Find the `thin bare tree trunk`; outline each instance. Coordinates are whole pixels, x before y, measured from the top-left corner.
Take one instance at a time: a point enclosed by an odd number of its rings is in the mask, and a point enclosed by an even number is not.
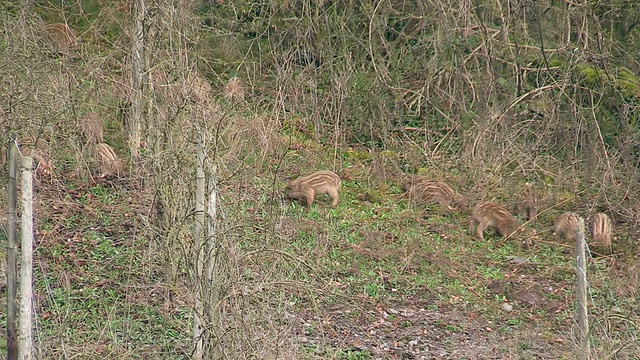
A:
[[[204,319],[203,304],[202,297],[204,293],[203,284],[203,270],[204,258],[207,254],[203,252],[204,248],[204,240],[205,204],[205,190],[206,182],[204,168],[204,159],[205,157],[202,142],[198,142],[197,151],[196,191],[195,218],[194,241],[194,273],[193,280],[195,301],[194,304],[194,322],[193,337],[195,348],[193,359],[200,360],[203,358],[204,342],[204,328],[203,323]]]
[[[32,271],[33,261],[33,175],[32,167],[33,162],[31,157],[24,157],[21,162],[22,200],[22,206],[21,227],[22,231],[21,246],[21,266],[20,270],[21,274],[20,279],[20,325],[19,348],[19,359],[24,360],[29,360],[33,359],[32,312],[33,291],[32,287],[33,277]]]
[[[8,146],[8,160],[9,172],[8,195],[8,239],[6,256],[7,260],[7,359],[12,360],[17,359],[16,313],[17,281],[17,221],[16,217],[17,199],[17,161],[18,151],[15,139],[10,139]]]
[[[132,79],[131,116],[129,123],[130,148],[132,164],[132,169],[134,174],[138,174],[139,147],[140,148],[143,111],[144,103],[143,95],[144,75],[144,46],[145,38],[143,22],[144,22],[146,9],[144,0],[136,0],[135,5],[133,29],[132,71],[131,74]]]
[[[214,326],[220,323],[220,310],[218,304],[220,299],[219,286],[223,280],[220,271],[216,271],[216,267],[220,268],[220,255],[217,251],[220,247],[218,235],[217,223],[218,203],[218,190],[216,182],[217,169],[215,164],[208,167],[211,171],[208,177],[208,184],[207,188],[209,195],[209,199],[207,205],[207,220],[206,257],[206,262],[207,266],[206,281],[208,293],[207,300],[207,321]],[[209,349],[210,353],[206,354],[211,358],[222,358],[222,351],[216,346]],[[208,332],[209,338],[213,337],[216,329]]]
[[[215,221],[217,214],[217,188],[215,180],[215,173],[213,174],[209,174],[208,181],[209,200],[207,204],[207,213],[209,220],[207,223],[207,238],[206,245],[208,258],[207,265],[207,283],[210,284],[214,281],[214,271],[215,261],[212,261],[215,255],[215,242],[216,230]]]

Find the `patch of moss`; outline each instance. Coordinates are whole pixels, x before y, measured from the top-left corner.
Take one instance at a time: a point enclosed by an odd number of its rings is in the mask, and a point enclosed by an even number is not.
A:
[[[595,86],[601,84],[602,79],[605,75],[602,70],[593,67],[586,64],[578,64],[576,68],[578,73],[582,78],[585,84],[589,86]]]
[[[628,70],[624,68],[618,68],[617,75],[617,83],[624,97],[632,97],[637,96],[640,92],[640,79],[634,74]]]
[[[364,149],[356,149],[352,148],[345,151],[343,156],[344,160],[353,160],[366,161],[371,160],[371,156],[369,152]]]

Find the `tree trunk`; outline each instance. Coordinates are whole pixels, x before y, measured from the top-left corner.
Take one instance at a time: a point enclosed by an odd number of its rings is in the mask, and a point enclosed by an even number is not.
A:
[[[20,284],[20,325],[19,348],[19,359],[24,360],[30,360],[33,358],[32,313],[33,289],[32,290],[33,277],[32,271],[33,265],[33,175],[32,166],[33,162],[31,157],[24,157],[21,162],[22,168],[21,174],[22,188],[22,207],[21,226],[22,232],[21,245],[22,255],[21,253]]]
[[[197,148],[196,194],[195,215],[194,244],[194,262],[193,266],[194,272],[193,278],[194,294],[195,299],[194,306],[194,322],[193,337],[195,348],[193,360],[200,360],[203,358],[204,342],[204,328],[203,323],[204,319],[203,302],[202,297],[204,293],[203,284],[203,269],[204,259],[207,254],[203,252],[204,248],[204,240],[205,204],[205,192],[204,151],[201,141]]]
[[[143,120],[144,97],[143,97],[145,68],[143,68],[145,63],[144,56],[145,43],[144,22],[146,9],[144,0],[136,0],[135,5],[133,29],[132,69],[131,76],[132,91],[131,102],[131,118],[129,122],[129,138],[132,170],[133,174],[138,174],[139,151],[141,140],[141,136]]]
[[[218,190],[216,182],[217,168],[214,164],[207,167],[210,171],[208,175],[208,183],[207,190],[209,195],[209,199],[207,205],[207,235],[205,247],[206,247],[206,281],[208,293],[207,300],[207,321],[214,326],[221,324],[221,313],[218,305],[220,300],[219,287],[223,280],[222,271],[215,271],[221,268],[220,262],[225,261],[219,258],[220,254],[216,251],[220,248],[220,239],[217,226],[218,202]],[[211,358],[222,358],[221,352],[218,346],[209,349],[210,353],[206,354]],[[209,334],[209,338],[215,337],[215,327]]]
[[[16,261],[17,257],[17,221],[16,217],[17,199],[17,161],[18,151],[15,139],[9,140],[8,149],[9,183],[8,184],[8,216],[9,220],[8,229],[8,239],[6,256],[7,260],[7,359],[12,360],[17,359],[16,313],[17,281],[17,265]]]

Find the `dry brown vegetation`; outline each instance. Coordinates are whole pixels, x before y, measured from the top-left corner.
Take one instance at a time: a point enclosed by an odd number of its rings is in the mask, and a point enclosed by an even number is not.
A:
[[[81,123],[81,129],[84,136],[88,145],[95,145],[98,143],[104,143],[103,127],[101,118],[97,113],[93,112],[89,112],[82,118]]]
[[[640,216],[637,98],[640,91],[635,4],[619,1],[580,4],[447,1],[415,2],[239,2],[147,3],[141,170],[129,175],[128,124],[133,93],[131,87],[132,9],[125,3],[60,4],[48,1],[28,4],[22,17],[10,6],[0,10],[4,27],[0,105],[3,132],[23,140],[24,155],[40,156],[53,178],[38,184],[39,277],[36,281],[41,353],[47,358],[191,358],[192,303],[199,293],[212,311],[206,350],[214,358],[489,358],[571,358],[574,353],[572,329],[573,243],[551,235],[557,217],[568,210],[588,218],[597,213],[609,213],[615,230],[611,256],[597,257],[590,263],[594,357],[616,353],[631,359],[638,351],[637,313]],[[473,214],[465,205],[442,213],[431,202],[453,208],[462,198],[470,207],[485,202],[514,205],[525,181],[537,191],[537,220],[524,225],[537,241],[527,250],[485,234],[486,241],[474,240],[467,228]],[[194,277],[194,179],[197,143],[205,145],[206,171],[218,210],[206,223],[217,246],[208,250],[207,265],[214,262],[218,282]],[[315,201],[307,213],[281,195],[287,181],[321,169],[335,169],[342,180],[339,205],[333,210],[326,201]],[[423,205],[403,199],[401,178],[416,176],[444,181],[456,193],[445,201],[430,195]],[[91,174],[121,175],[93,184]],[[55,54],[42,50],[43,39],[55,46]],[[88,117],[78,126],[78,120],[93,110],[101,117]],[[555,230],[567,235],[571,224]],[[86,152],[84,143],[99,144]]]

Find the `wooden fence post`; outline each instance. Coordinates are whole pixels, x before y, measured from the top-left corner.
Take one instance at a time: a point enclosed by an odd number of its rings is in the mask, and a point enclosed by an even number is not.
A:
[[[18,150],[15,139],[10,139],[8,145],[8,162],[9,172],[8,195],[8,234],[6,258],[7,260],[7,360],[13,360],[17,359],[16,309],[17,307],[17,214],[17,164]]]
[[[587,299],[586,257],[585,227],[584,220],[581,216],[579,219],[578,228],[576,252],[576,280],[577,312],[579,328],[579,352],[578,359],[587,360],[590,358],[589,330],[588,318]]]
[[[33,229],[33,172],[32,168],[33,162],[31,157],[22,157],[21,162],[22,205],[21,228],[21,245],[20,290],[19,347],[19,359],[24,360],[33,360],[32,312],[33,290],[32,286],[33,280]]]

